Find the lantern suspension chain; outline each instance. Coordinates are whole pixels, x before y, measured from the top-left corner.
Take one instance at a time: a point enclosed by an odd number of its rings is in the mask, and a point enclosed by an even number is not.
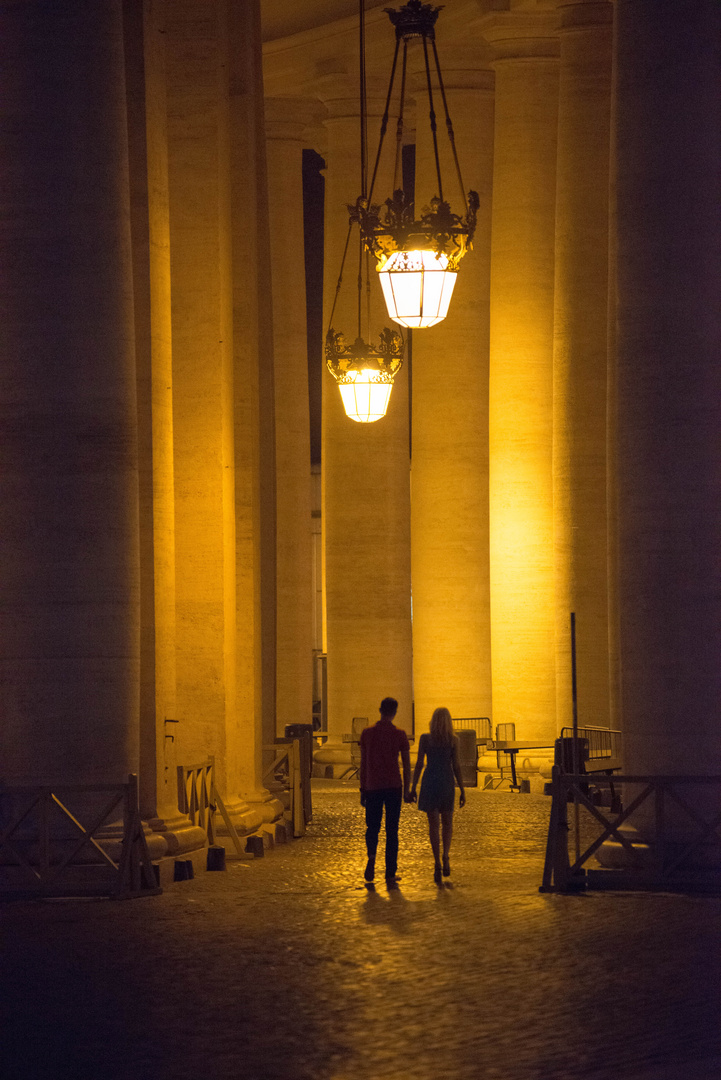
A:
[[[358,263],[357,284],[357,314],[358,338],[362,338],[362,312],[363,276],[364,254],[364,246],[362,236],[359,229]]]
[[[359,7],[359,68],[360,106],[359,110],[360,122],[361,191],[361,196],[364,201],[368,194],[367,115],[366,51],[365,46],[365,0],[360,0]],[[364,245],[361,232],[359,227],[358,269],[357,274],[357,311],[358,339],[362,339],[362,306],[364,251]],[[368,297],[367,309],[368,335],[370,335],[370,301]]]
[[[429,103],[429,114],[435,159],[438,184],[438,196],[441,202],[443,202],[443,196],[441,172],[437,138],[437,133],[436,116],[434,108],[431,78],[426,34],[424,33],[422,36]]]
[[[367,96],[365,50],[365,0],[360,0],[359,9],[359,68],[360,72],[359,81],[360,103],[359,101],[360,133],[361,179],[361,194],[364,199],[367,195],[367,176],[368,172],[367,151]]]
[[[378,148],[374,164],[374,167],[369,190],[367,196],[368,205],[370,204],[378,171],[382,149],[386,132],[389,117],[391,97],[393,89],[400,43],[400,39],[396,38],[395,48],[386,102],[381,124]]]
[[[328,333],[333,325],[333,319],[343,279],[343,272],[349,246],[352,228],[354,223],[352,219],[349,222],[341,264],[328,324]]]
[[[468,212],[468,200],[462,176],[456,148],[454,131],[448,107],[443,79],[436,44],[435,37],[433,37],[432,44],[435,63],[444,110],[447,130],[456,172],[460,187],[461,196],[464,202],[466,213]]]
[[[407,68],[407,42],[404,38],[404,43],[400,94],[399,113],[396,128],[396,152],[394,172],[393,190],[394,192],[402,186],[402,143],[404,123],[404,113],[406,78]]]

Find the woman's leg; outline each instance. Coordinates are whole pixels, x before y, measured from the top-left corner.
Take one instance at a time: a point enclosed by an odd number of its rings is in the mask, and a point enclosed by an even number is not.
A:
[[[436,864],[440,864],[439,822],[439,812],[436,810],[429,810],[427,813],[429,829],[429,837],[431,846]]]
[[[453,829],[453,810],[441,812],[442,834],[442,842],[444,866],[446,873],[449,873],[448,866],[449,853],[451,844]]]

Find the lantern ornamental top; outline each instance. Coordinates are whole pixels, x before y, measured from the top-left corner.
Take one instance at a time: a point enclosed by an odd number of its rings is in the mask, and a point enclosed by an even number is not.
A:
[[[433,41],[435,31],[435,24],[443,5],[436,7],[430,4],[425,4],[418,0],[410,0],[399,9],[384,8],[395,30],[397,40],[407,41],[414,37],[423,37]]]

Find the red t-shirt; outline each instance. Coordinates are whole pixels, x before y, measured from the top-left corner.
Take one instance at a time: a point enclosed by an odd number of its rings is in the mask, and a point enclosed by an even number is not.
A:
[[[397,756],[403,751],[409,751],[409,744],[406,732],[395,726],[390,720],[381,719],[374,725],[363,730],[360,738],[361,758],[360,790],[374,790],[394,788],[402,788],[402,780]]]

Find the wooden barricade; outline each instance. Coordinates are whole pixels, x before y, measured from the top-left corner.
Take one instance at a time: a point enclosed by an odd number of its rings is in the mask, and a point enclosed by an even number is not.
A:
[[[293,829],[293,835],[297,838],[305,834],[307,825],[312,818],[312,811],[310,781],[312,761],[300,738],[286,739],[278,738],[275,744],[265,746],[263,750],[276,751],[276,756],[263,774],[263,782],[281,770],[287,772],[287,781],[291,798],[291,818]],[[311,740],[306,739],[309,749]]]
[[[161,893],[149,853],[139,812],[137,776],[130,773],[127,784],[98,784],[25,787],[5,787],[0,792],[0,806],[4,806],[0,831],[0,895],[17,897],[109,896],[118,900]],[[98,835],[113,824],[121,814],[123,823],[120,855],[117,862],[109,855],[109,838]],[[100,809],[88,810],[87,805],[106,795]],[[68,806],[75,799],[80,802],[82,808]]]
[[[197,765],[177,766],[178,796],[179,811],[188,815],[193,824],[201,827],[206,831],[210,847],[215,845],[213,817],[216,811],[220,811],[221,816],[238,855],[244,858],[246,854],[242,840],[231,820],[215,783],[215,756],[209,756],[205,761]]]
[[[632,788],[633,797],[629,805],[617,812],[603,810],[588,797],[588,774],[567,774],[554,765],[551,784],[552,803],[541,892],[570,892],[588,889],[687,891],[721,893],[721,810],[705,818],[688,795],[689,789],[714,791],[713,803],[718,807],[721,793],[721,776],[639,776],[635,775],[593,776],[594,786],[621,784],[627,789]],[[582,852],[578,835],[575,859],[569,858],[569,828],[567,810],[569,801],[584,809],[601,829]],[[595,867],[586,865],[609,839],[621,846],[623,866],[617,868]],[[649,842],[635,841],[621,829],[643,805],[650,819]],[[680,840],[678,828],[669,836],[668,817],[669,807],[682,814],[685,823],[684,838]],[[703,848],[704,858],[696,858]]]

